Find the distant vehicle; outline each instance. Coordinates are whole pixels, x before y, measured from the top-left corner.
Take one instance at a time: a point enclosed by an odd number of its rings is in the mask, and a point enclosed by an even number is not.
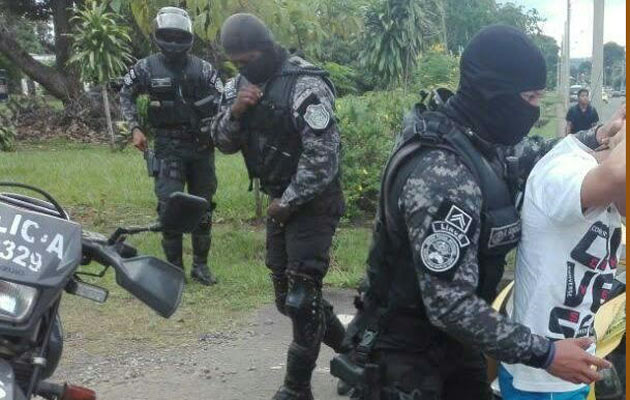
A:
[[[618,97],[622,96],[622,95],[621,91],[617,90],[614,90],[612,93],[612,97]]]
[[[622,89],[620,92],[621,96],[624,97],[626,96],[626,92],[625,89]]]

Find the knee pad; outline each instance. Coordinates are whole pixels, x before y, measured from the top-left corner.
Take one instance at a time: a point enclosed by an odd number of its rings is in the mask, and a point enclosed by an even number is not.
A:
[[[289,273],[289,288],[285,304],[286,314],[292,319],[293,325],[293,339],[295,343],[308,348],[318,347],[323,337],[326,324],[322,305],[321,286],[318,281],[310,277],[302,275]]]
[[[292,317],[299,317],[308,314],[314,314],[321,309],[321,287],[313,278],[300,274],[287,272],[288,280],[288,290],[285,304],[285,308],[288,315]]]

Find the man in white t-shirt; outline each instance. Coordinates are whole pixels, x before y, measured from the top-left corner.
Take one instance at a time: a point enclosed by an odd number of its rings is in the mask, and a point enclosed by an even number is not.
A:
[[[589,147],[588,132],[565,138],[536,164],[527,181],[522,212],[523,235],[518,250],[515,283],[513,320],[530,328],[532,332],[552,339],[583,338],[585,347],[595,352],[588,337],[593,336],[594,314],[606,298],[615,274],[621,241],[621,215],[625,215],[625,185],[626,181],[625,148],[625,120],[623,128],[610,142],[611,149],[594,151],[595,143]],[[502,395],[505,400],[571,400],[586,399],[590,387],[561,380],[541,369],[536,369],[520,364],[502,364],[499,374]],[[625,118],[625,108],[617,113],[618,123]]]

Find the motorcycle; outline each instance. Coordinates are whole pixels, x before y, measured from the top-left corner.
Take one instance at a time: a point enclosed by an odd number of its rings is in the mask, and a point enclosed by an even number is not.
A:
[[[600,371],[604,378],[592,385],[589,395],[587,400],[626,400],[626,339],[625,335],[626,317],[625,313],[626,293],[626,272],[624,271],[616,276],[608,295],[608,299],[599,309],[595,315],[594,324],[596,347],[596,356],[606,359],[612,363],[612,368]],[[492,304],[494,309],[509,316],[513,308],[513,299],[512,295],[514,282],[510,282],[500,293]],[[492,382],[491,386],[495,400],[502,399],[497,378],[496,377],[498,365],[495,360],[489,359],[488,375]]]
[[[143,227],[118,228],[110,237],[82,230],[81,225],[71,220],[68,214],[51,195],[40,189],[17,183],[0,182],[0,188],[18,188],[40,195],[36,197],[16,193],[0,192],[0,400],[29,400],[38,396],[50,400],[95,400],[97,395],[90,389],[65,383],[60,384],[48,381],[58,366],[63,347],[62,326],[58,311],[63,292],[103,303],[107,300],[108,290],[82,281],[81,276],[103,277],[110,267],[114,270],[117,283],[164,318],[170,317],[176,310],[180,302],[185,278],[180,268],[154,257],[138,255],[137,249],[125,242],[128,236],[143,232],[158,232],[165,230],[186,233],[192,231],[210,205],[205,199],[182,193],[174,193],[167,202],[165,211],[158,223]],[[99,263],[103,268],[97,273],[81,271],[80,265]]]

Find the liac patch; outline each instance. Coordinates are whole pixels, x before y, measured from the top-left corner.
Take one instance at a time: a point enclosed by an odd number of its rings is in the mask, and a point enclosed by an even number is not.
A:
[[[421,257],[423,264],[428,272],[440,276],[451,278],[465,250],[470,244],[469,236],[474,220],[470,214],[466,212],[460,207],[450,202],[447,202],[443,204],[438,213],[437,220],[432,223],[432,233],[426,237],[421,246]]]

